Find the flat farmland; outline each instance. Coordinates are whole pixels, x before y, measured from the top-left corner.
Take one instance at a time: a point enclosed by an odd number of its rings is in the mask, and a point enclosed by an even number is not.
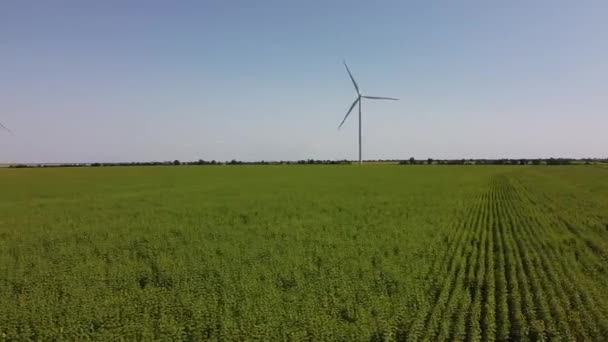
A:
[[[264,340],[421,341],[608,340],[608,169],[598,166],[565,166],[319,165],[285,166],[197,166],[0,169],[0,340],[177,340]]]

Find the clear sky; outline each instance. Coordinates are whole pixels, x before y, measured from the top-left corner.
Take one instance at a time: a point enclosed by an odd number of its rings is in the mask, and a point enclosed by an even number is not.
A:
[[[6,0],[0,2],[0,121],[13,130],[15,135],[0,130],[0,162],[68,162],[214,159],[218,160],[339,159],[357,157],[357,122],[354,114],[340,131],[336,129],[356,95],[341,61],[345,58],[363,91],[370,95],[398,97],[402,100],[363,103],[364,158],[502,158],[566,156],[577,157],[608,157],[608,1],[594,1],[255,1],[42,1]]]

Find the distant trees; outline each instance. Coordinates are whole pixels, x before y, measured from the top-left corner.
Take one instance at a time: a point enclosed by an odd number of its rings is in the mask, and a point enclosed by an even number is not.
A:
[[[557,159],[553,158],[550,158],[546,160],[546,164],[549,165],[568,165],[572,164],[572,161],[570,159],[558,158]]]
[[[233,159],[229,161],[221,161],[213,160],[209,161],[201,159],[194,161],[181,161],[176,159],[172,161],[135,162],[103,163],[98,162],[92,163],[78,163],[46,164],[13,164],[7,167],[12,168],[55,167],[90,167],[127,166],[167,166],[190,165],[287,165],[295,164],[304,165],[347,165],[353,163],[348,160],[322,160],[310,159],[290,161],[269,161],[265,160],[248,162]],[[429,158],[417,160],[413,157],[402,160],[395,159],[389,160],[368,160],[368,161],[391,163],[397,163],[401,165],[431,164],[444,165],[542,165],[548,165],[597,164],[603,163],[608,164],[608,158],[596,158],[574,159],[570,158],[526,159],[438,159]]]
[[[319,160],[310,159],[306,160],[300,160],[295,163],[297,164],[351,164],[351,162],[347,160]],[[288,165],[291,162],[287,162]]]
[[[401,165],[415,165],[416,163],[416,161],[414,157],[412,157],[408,159],[410,160],[400,160],[399,163]]]
[[[215,165],[218,163],[214,160],[208,161],[202,160],[204,159],[199,159],[198,161],[190,163],[186,163],[184,164],[193,165]]]
[[[524,158],[518,159],[437,159],[429,158],[425,161],[427,165],[435,164],[440,165],[468,165],[466,164],[478,165],[539,165],[543,164],[548,165],[571,165],[576,163],[588,165],[594,163],[608,163],[608,158],[598,159],[592,159],[588,158],[582,159],[560,158],[536,159],[528,159]],[[424,164],[425,162],[421,160],[417,161],[413,157],[408,160],[400,160],[398,164],[405,165]]]

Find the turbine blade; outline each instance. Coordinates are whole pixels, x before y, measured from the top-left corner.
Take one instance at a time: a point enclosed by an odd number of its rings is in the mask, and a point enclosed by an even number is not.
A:
[[[356,104],[360,101],[360,97],[358,97],[353,103],[347,113],[343,120],[339,126],[338,129],[340,129],[346,120],[348,116],[349,116]]]
[[[344,60],[344,64],[350,77],[353,84],[356,90],[358,95],[360,95],[360,91],[358,86],[348,67],[345,61]]]
[[[12,131],[1,123],[0,122],[0,127],[1,127],[7,131],[12,134],[14,134]]]
[[[364,98],[368,99],[385,100],[400,100],[396,98],[384,97],[367,96],[366,96],[361,96]]]

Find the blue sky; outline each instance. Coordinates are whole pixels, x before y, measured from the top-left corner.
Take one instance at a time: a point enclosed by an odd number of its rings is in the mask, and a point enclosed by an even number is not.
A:
[[[364,158],[480,158],[573,156],[608,157],[608,92],[608,1],[479,1],[409,2],[331,1],[1,1],[0,6],[0,121],[13,130],[14,136],[0,130],[0,162],[68,162],[214,159],[218,160],[339,159],[357,157],[357,122],[354,115],[340,131],[336,129],[356,95],[341,62],[345,58],[362,89],[370,95],[400,97],[398,102],[364,102],[363,109]]]

